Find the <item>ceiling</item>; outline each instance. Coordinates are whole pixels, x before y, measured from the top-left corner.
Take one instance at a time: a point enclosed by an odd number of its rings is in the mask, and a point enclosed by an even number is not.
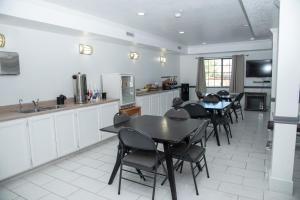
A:
[[[272,2],[275,0],[242,0],[247,15],[254,33],[252,33],[249,26],[243,26],[248,23],[238,0],[83,0],[43,0],[99,17],[144,31],[149,32],[180,43],[186,45],[196,45],[204,43],[211,44],[216,43],[231,42],[246,41],[253,37],[256,39],[266,39],[271,37],[270,30],[273,23],[273,10],[277,9]],[[182,9],[182,16],[179,18],[175,18],[174,14]],[[145,16],[138,16],[137,12],[144,12]],[[184,31],[184,34],[179,34],[178,31]]]

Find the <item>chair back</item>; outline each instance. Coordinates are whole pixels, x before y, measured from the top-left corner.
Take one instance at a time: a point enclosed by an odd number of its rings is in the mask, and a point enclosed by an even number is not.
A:
[[[205,108],[201,105],[197,103],[191,103],[184,105],[183,108],[184,109],[188,112],[191,118],[206,118],[210,115],[209,114]]]
[[[209,120],[205,120],[203,124],[203,126],[199,127],[195,132],[192,137],[191,137],[188,145],[193,145],[198,143],[202,141],[202,139],[205,135],[205,131],[209,123]]]
[[[122,146],[126,148],[151,151],[156,151],[156,146],[154,142],[150,136],[148,134],[140,132],[134,129],[125,127],[121,129],[118,134],[119,140]]]
[[[196,91],[196,94],[199,100],[200,100],[204,97],[203,96],[202,92],[198,91]]]
[[[172,102],[172,107],[177,108],[181,106],[184,102],[180,97],[175,97]]]
[[[217,92],[217,95],[221,96],[225,96],[231,94],[227,91],[225,90],[221,90]]]
[[[125,113],[124,113],[118,112],[120,113],[116,113],[114,116],[113,122],[115,126],[116,125],[124,122],[126,122],[130,120],[130,116]]]
[[[217,94],[209,94],[207,95],[203,98],[204,103],[205,102],[210,103],[217,103],[222,100],[221,99]]]
[[[239,93],[236,97],[234,101],[235,102],[241,103],[240,102],[244,95],[243,91],[242,93]]]
[[[169,118],[172,119],[187,119],[191,118],[189,114],[186,110],[182,108],[176,109],[173,108],[173,109],[168,110],[165,114],[164,116]]]

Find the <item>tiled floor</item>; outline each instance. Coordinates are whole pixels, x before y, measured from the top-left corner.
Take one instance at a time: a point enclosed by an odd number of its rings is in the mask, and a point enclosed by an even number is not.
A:
[[[294,197],[278,193],[268,191],[268,184],[267,180],[270,155],[265,150],[267,138],[266,122],[270,113],[246,112],[246,120],[235,123],[232,127],[233,138],[231,140],[231,145],[227,144],[226,139],[221,131],[221,147],[217,146],[214,137],[210,138],[207,145],[207,159],[211,177],[207,179],[205,173],[201,173],[197,178],[198,186],[200,195],[196,196],[189,166],[185,164],[183,174],[176,173],[176,179],[178,198],[180,200],[192,199],[205,200],[282,200],[300,199],[300,151],[296,151],[295,166],[295,192]],[[115,180],[113,185],[107,185],[108,180],[115,161],[117,141],[115,138],[88,151],[76,155],[37,170],[31,173],[10,181],[2,183],[0,187],[0,200],[113,200],[148,200],[151,196],[151,189],[140,185],[123,181],[121,195],[117,195],[117,181]],[[163,200],[171,199],[168,183],[161,187],[158,183],[156,197],[157,200]],[[159,178],[159,183],[163,179]]]

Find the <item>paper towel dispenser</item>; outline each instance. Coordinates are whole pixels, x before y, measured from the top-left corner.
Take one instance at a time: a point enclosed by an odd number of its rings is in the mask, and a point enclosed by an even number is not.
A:
[[[14,52],[1,52],[0,50],[0,75],[18,75],[20,74],[19,57],[18,53]]]

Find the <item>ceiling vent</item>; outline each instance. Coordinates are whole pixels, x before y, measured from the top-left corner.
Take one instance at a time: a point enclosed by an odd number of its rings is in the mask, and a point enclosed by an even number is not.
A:
[[[129,37],[135,37],[134,33],[130,32],[126,32],[126,35]]]

